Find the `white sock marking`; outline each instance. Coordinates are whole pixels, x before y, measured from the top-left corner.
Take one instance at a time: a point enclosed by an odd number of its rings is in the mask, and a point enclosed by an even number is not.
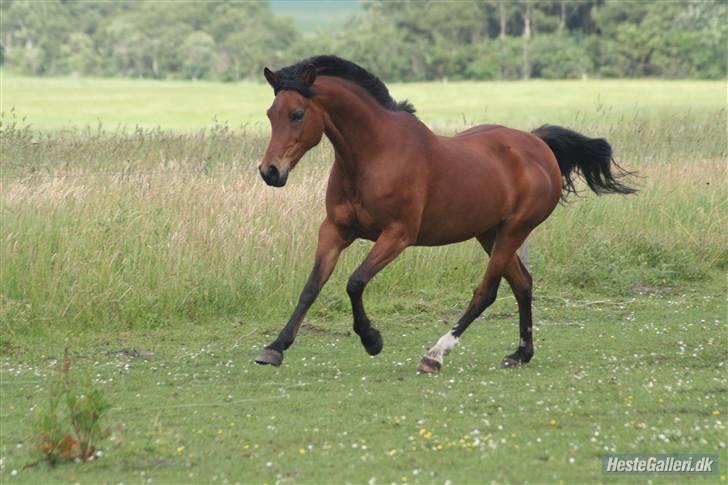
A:
[[[439,339],[435,346],[430,349],[425,356],[442,364],[443,362],[443,357],[449,353],[459,342],[459,338],[455,336],[449,331]]]

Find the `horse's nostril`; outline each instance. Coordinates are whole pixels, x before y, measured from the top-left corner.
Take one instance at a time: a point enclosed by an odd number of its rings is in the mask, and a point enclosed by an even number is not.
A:
[[[268,185],[276,187],[281,187],[286,184],[287,174],[287,169],[281,173],[277,166],[271,164],[266,167],[260,166],[259,169],[260,174],[263,179]]]

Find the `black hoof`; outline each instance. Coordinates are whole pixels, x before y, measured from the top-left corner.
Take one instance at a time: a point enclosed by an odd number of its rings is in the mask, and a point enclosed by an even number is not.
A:
[[[529,362],[533,356],[527,354],[520,349],[512,354],[505,357],[504,358],[501,363],[501,368],[505,369],[517,367]]]
[[[262,365],[267,365],[280,366],[283,360],[283,354],[275,349],[266,348],[256,357],[255,362]]]
[[[423,356],[421,360],[417,366],[417,370],[421,373],[431,374],[438,373],[441,369],[441,363],[437,361],[426,356]]]
[[[383,347],[383,340],[379,331],[374,328],[370,328],[368,332],[363,336],[360,337],[362,343],[366,350],[368,354],[374,356],[380,353]]]

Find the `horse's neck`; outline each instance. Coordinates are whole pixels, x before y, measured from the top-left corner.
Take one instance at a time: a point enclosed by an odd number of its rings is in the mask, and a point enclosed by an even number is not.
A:
[[[321,95],[318,100],[327,115],[325,133],[335,149],[337,163],[341,164],[346,174],[354,177],[359,171],[360,165],[366,161],[374,158],[385,148],[382,144],[382,118],[388,116],[388,112],[369,96],[352,90],[344,81],[332,80],[323,84],[320,89]]]

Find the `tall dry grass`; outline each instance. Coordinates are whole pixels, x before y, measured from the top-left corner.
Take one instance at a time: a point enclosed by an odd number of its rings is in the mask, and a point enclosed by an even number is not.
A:
[[[0,131],[2,153],[0,323],[5,342],[27,332],[68,332],[160,326],[178,321],[236,317],[266,321],[284,319],[295,303],[312,263],[318,225],[323,216],[323,193],[332,155],[326,143],[307,156],[283,190],[271,189],[260,181],[255,167],[267,141],[264,134],[234,131],[222,126],[190,135],[138,130],[133,133],[107,133],[101,130],[40,136],[6,121]],[[690,126],[681,120],[642,123],[636,118],[632,127],[613,120],[583,130],[608,136],[626,168],[639,170],[641,193],[633,197],[587,195],[560,208],[530,239],[531,267],[539,288],[625,294],[645,286],[664,287],[710,280],[724,273],[728,259],[725,228],[726,183],[724,110],[703,124]],[[367,302],[375,315],[462,308],[485,268],[486,258],[477,244],[465,243],[448,247],[410,249],[379,276],[367,291]],[[371,243],[359,242],[348,250],[312,312],[316,317],[342,317],[349,311],[344,286],[347,277],[365,255]]]

